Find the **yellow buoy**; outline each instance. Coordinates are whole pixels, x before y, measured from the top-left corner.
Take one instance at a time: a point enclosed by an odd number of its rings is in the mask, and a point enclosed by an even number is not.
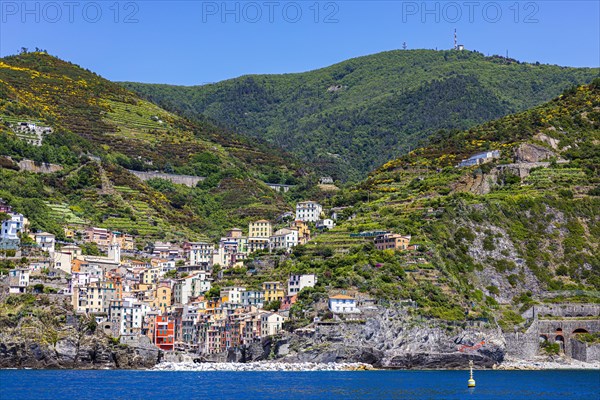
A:
[[[468,381],[468,387],[470,388],[474,388],[475,386],[475,381],[473,378],[473,361],[471,360],[469,361],[470,373],[470,378]]]

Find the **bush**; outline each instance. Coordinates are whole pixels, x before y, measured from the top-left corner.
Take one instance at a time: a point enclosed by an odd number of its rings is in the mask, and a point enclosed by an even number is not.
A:
[[[486,288],[489,292],[491,294],[495,295],[499,295],[500,293],[499,289],[496,286],[492,285],[491,285]]]
[[[550,343],[550,342],[546,340],[540,345],[542,352],[543,352],[548,355],[557,355],[559,354],[561,349],[559,344],[557,343]]]
[[[579,341],[591,344],[595,344],[600,343],[600,333],[596,332],[597,333],[586,333],[578,334],[576,337]]]
[[[505,332],[509,330],[516,325],[518,325],[524,322],[524,320],[521,315],[512,310],[507,310],[503,312],[502,317],[498,322],[501,327]]]

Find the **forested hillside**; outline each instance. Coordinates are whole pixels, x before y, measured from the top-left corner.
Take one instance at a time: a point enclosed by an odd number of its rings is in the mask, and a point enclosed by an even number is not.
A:
[[[282,148],[315,165],[321,172],[342,180],[358,180],[376,167],[417,147],[425,138],[441,129],[465,129],[493,119],[538,105],[556,96],[569,86],[589,82],[598,75],[598,69],[574,68],[524,63],[500,57],[487,57],[477,52],[416,50],[412,51],[392,51],[353,59],[325,68],[304,73],[277,75],[252,75],[208,85],[190,87],[128,83],[122,84],[145,98],[191,117],[207,117],[244,135],[263,139]]]

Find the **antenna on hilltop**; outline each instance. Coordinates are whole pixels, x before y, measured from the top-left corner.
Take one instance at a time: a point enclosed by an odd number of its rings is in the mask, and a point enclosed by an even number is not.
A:
[[[457,35],[457,31],[455,27],[454,34],[454,50],[457,50],[458,48]]]
[[[405,42],[404,41],[402,46],[403,50],[406,50],[407,48],[407,43]]]

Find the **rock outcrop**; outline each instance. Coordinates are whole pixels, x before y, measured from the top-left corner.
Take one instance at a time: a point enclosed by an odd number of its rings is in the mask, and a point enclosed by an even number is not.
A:
[[[341,362],[359,362],[371,364],[376,367],[414,369],[465,368],[470,360],[476,361],[477,365],[490,368],[502,361],[504,357],[505,341],[499,328],[490,326],[483,323],[447,325],[439,321],[427,320],[416,321],[407,314],[406,310],[390,308],[380,308],[366,316],[365,321],[351,321],[328,325],[317,325],[312,335],[289,335],[272,344],[271,357],[285,362],[311,362],[318,363]]]
[[[153,346],[143,347],[133,347],[121,345],[111,345],[101,338],[94,336],[86,339],[84,343],[78,343],[71,338],[58,341],[55,346],[50,346],[41,342],[2,337],[0,343],[0,368],[64,369],[140,369],[151,368],[161,360],[160,350]]]
[[[515,149],[515,163],[534,163],[543,161],[547,161],[552,158],[557,156],[554,152],[542,146],[536,144],[528,143],[523,143]]]

